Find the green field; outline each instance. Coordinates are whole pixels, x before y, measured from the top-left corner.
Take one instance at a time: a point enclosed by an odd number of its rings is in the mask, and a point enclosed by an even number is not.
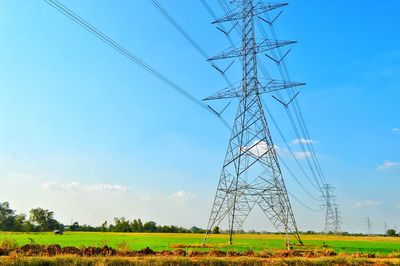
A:
[[[206,250],[212,248],[226,251],[230,250],[241,251],[241,252],[249,250],[257,251],[268,250],[281,250],[284,248],[281,236],[270,234],[244,234],[236,235],[232,247],[228,243],[228,236],[223,234],[219,235],[213,235],[208,242],[208,247],[202,247],[204,235],[200,234],[135,233],[113,233],[65,232],[64,235],[55,235],[51,233],[16,233],[2,232],[0,235],[0,242],[5,239],[13,239],[20,245],[32,243],[41,244],[58,244],[61,246],[73,246],[77,247],[90,246],[102,246],[107,245],[116,248],[122,243],[126,246],[133,250],[139,250],[143,248],[148,247],[156,251],[163,250],[169,250],[187,245],[191,245],[190,249]],[[330,248],[334,250],[338,253],[355,253],[355,252],[380,254],[384,255],[390,253],[400,251],[400,238],[392,237],[335,236],[329,235],[301,235],[306,249],[316,250],[314,249]]]

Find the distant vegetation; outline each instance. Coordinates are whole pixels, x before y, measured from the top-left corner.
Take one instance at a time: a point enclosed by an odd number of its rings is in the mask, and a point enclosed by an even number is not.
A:
[[[17,214],[16,211],[11,208],[8,202],[0,203],[0,231],[27,232],[49,232],[54,230],[84,232],[135,232],[158,233],[205,233],[207,230],[194,226],[188,229],[183,227],[171,225],[159,225],[153,221],[142,222],[141,218],[137,219],[129,220],[123,217],[119,218],[115,216],[114,223],[103,222],[100,226],[80,225],[77,221],[70,225],[65,225],[58,221],[54,217],[54,212],[43,208],[35,208],[30,210],[28,215],[24,214]],[[241,230],[235,233],[248,233],[253,234],[270,233],[272,232],[258,232],[254,230],[246,231]],[[387,236],[400,236],[394,229],[388,229],[386,233]],[[227,233],[216,226],[210,231],[213,234]],[[352,235],[356,236],[364,234],[350,234],[346,232],[337,233],[329,232],[328,234]],[[318,232],[310,231],[302,232],[304,234],[319,234]]]
[[[81,225],[77,222],[75,222],[71,225],[64,225],[54,218],[54,212],[43,208],[37,208],[30,210],[29,215],[23,214],[17,214],[10,206],[8,202],[0,203],[0,231],[29,232],[46,232],[56,230],[81,231],[100,232],[149,232],[172,233],[205,233],[205,230],[195,226],[188,229],[176,226],[165,226],[158,225],[153,221],[144,222],[140,219],[129,220],[124,218],[114,218],[114,223],[110,224],[106,221],[100,226]]]
[[[9,202],[0,203],[0,231],[9,231],[32,232],[39,232],[57,230],[63,229],[63,225],[54,219],[54,212],[40,208],[31,209],[29,213],[29,219],[26,214],[16,214],[14,210],[10,208]]]

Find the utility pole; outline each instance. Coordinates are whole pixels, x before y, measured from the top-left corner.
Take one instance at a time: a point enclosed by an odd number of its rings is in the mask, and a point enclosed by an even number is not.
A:
[[[388,223],[384,222],[384,234],[388,234],[387,233],[388,228],[387,230],[387,224]]]
[[[294,236],[301,244],[301,241],[275,149],[260,98],[260,94],[302,85],[304,84],[287,81],[269,80],[264,82],[258,79],[257,54],[265,52],[295,42],[287,41],[268,40],[256,41],[254,21],[263,13],[280,8],[287,4],[264,3],[260,1],[246,0],[235,0],[231,3],[237,7],[235,11],[213,23],[233,22],[237,25],[241,25],[241,47],[233,47],[218,54],[208,60],[216,60],[237,57],[241,59],[242,71],[242,78],[239,86],[231,86],[205,99],[210,100],[230,98],[239,98],[239,104],[227,150],[207,227],[206,240],[214,227],[219,225],[223,220],[228,219],[230,241],[232,245],[233,233],[241,229],[245,220],[255,205],[259,206],[277,231],[283,234],[286,245],[290,247],[290,235]]]

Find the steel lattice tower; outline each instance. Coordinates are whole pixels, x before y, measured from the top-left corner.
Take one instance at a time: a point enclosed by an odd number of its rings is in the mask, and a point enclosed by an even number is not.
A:
[[[336,233],[340,233],[341,231],[341,217],[340,213],[337,206],[336,208],[335,206],[335,221]]]
[[[335,233],[339,233],[341,231],[340,226],[340,215],[338,210],[338,206],[335,201],[334,190],[334,189],[331,185],[327,184],[326,183],[323,187],[323,192],[324,202],[325,202],[323,206],[324,207],[326,211],[325,220],[325,225],[324,232],[327,233],[331,232]]]
[[[372,235],[372,231],[371,226],[372,228],[371,221],[370,217],[367,217],[367,235]]]
[[[254,206],[258,205],[276,229],[285,235],[285,242],[289,247],[291,233],[301,243],[300,238],[273,142],[260,98],[261,93],[302,85],[304,83],[298,83],[274,80],[268,80],[265,85],[259,81],[257,71],[257,54],[295,42],[287,41],[264,40],[260,43],[256,43],[254,23],[255,16],[281,7],[287,4],[269,4],[258,1],[248,0],[233,1],[238,7],[239,11],[217,21],[215,23],[237,20],[241,21],[242,29],[241,48],[232,48],[221,53],[209,60],[240,57],[242,64],[242,80],[238,87],[231,86],[204,100],[239,97],[239,105],[233,127],[208,224],[206,239],[214,226],[218,226],[224,219],[228,219],[231,244],[234,231],[241,230],[245,220]]]

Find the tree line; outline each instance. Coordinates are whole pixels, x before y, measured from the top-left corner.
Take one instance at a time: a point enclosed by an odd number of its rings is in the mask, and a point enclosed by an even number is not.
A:
[[[100,226],[81,225],[77,222],[75,222],[70,225],[65,225],[58,221],[54,217],[54,212],[43,208],[35,208],[30,210],[28,214],[17,214],[16,211],[11,208],[9,202],[0,202],[0,231],[29,232],[47,232],[56,230],[67,231],[107,232],[148,232],[153,233],[157,232],[162,233],[205,233],[205,229],[194,226],[188,229],[183,227],[174,226],[160,225],[153,221],[142,222],[142,219],[137,219],[129,220],[123,217],[121,218],[114,218],[114,223],[103,222]],[[391,236],[399,236],[395,229],[388,229],[384,235]],[[212,229],[212,234],[227,233],[217,226]],[[272,232],[260,232],[252,230],[246,232],[241,230],[235,233],[248,233],[252,234],[269,233]],[[360,233],[356,234],[350,234],[347,232],[335,233],[337,234],[346,235],[365,235]],[[309,231],[300,233],[307,234],[320,234],[320,232]],[[331,232],[327,234],[336,234],[332,232]]]
[[[157,232],[162,233],[205,233],[204,229],[194,226],[189,229],[172,225],[157,225],[157,223],[153,221],[142,222],[142,219],[137,219],[129,220],[123,217],[121,218],[114,218],[114,223],[109,223],[106,221],[100,225],[102,226],[95,227],[86,225],[80,225],[75,221],[71,226],[67,227],[68,230],[73,231],[86,231],[109,232],[148,232],[153,233]]]
[[[70,225],[65,225],[58,221],[54,217],[54,212],[43,208],[35,208],[30,210],[28,215],[24,214],[17,214],[16,211],[11,208],[8,202],[0,203],[0,231],[31,232],[42,232],[58,230],[77,231],[110,232],[151,232],[174,233],[205,233],[204,229],[194,226],[189,229],[177,226],[157,225],[157,223],[153,221],[142,222],[142,219],[135,219],[131,221],[123,217],[121,218],[114,218],[114,223],[109,223],[106,221],[99,226],[80,225],[77,221]],[[214,233],[219,233],[219,228],[214,228]]]
[[[8,202],[0,203],[0,231],[8,231],[31,232],[39,232],[57,230],[63,230],[63,225],[54,218],[54,212],[40,208],[35,208],[30,210],[28,216],[25,214],[16,214],[15,210],[11,209]]]

